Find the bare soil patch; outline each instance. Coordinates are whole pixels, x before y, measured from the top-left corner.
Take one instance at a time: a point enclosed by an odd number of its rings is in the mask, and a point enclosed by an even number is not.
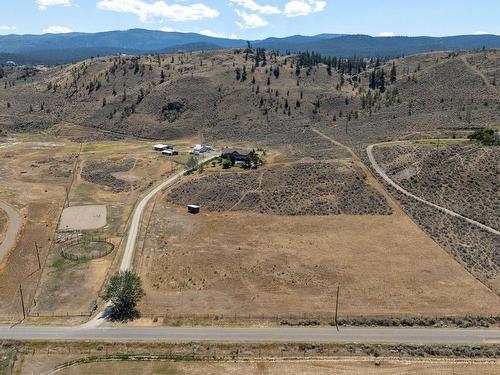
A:
[[[261,171],[253,171],[241,173],[218,173],[192,180],[174,189],[169,195],[169,199],[176,204],[197,204],[211,211],[239,210],[282,215],[328,215],[335,214],[364,215],[362,214],[386,215],[391,213],[391,209],[383,196],[369,185],[362,170],[352,162],[340,162],[302,163],[272,166]]]
[[[74,206],[65,208],[62,213],[59,228],[61,230],[81,230],[96,229],[104,227],[107,222],[107,210],[105,205],[88,205],[84,206]]]
[[[184,210],[158,200],[152,218],[139,267],[146,289],[146,296],[141,305],[142,313],[175,316],[210,316],[221,315],[283,317],[289,315],[331,316],[337,284],[341,284],[340,316],[390,316],[495,314],[500,307],[499,298],[476,280],[419,229],[408,217],[399,213],[391,215],[281,216],[242,212],[208,213],[189,215]],[[463,299],[464,294],[472,298]]]

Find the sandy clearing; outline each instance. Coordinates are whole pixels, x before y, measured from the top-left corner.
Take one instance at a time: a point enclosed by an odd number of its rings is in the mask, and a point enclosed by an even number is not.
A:
[[[84,206],[78,206],[68,207],[64,209],[61,218],[59,229],[62,230],[84,230],[101,228],[105,226],[107,222],[107,210],[105,205],[86,205]]]

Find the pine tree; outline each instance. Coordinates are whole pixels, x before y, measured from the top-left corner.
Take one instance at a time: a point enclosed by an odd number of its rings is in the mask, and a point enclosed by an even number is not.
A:
[[[369,87],[374,90],[375,90],[376,86],[376,76],[375,71],[374,69],[371,73],[369,81]]]
[[[381,69],[380,75],[379,78],[379,82],[378,84],[380,92],[382,92],[382,94],[385,90],[385,73],[384,69]]]
[[[394,62],[393,62],[390,74],[390,80],[391,84],[395,83],[397,78],[397,72],[396,67]]]

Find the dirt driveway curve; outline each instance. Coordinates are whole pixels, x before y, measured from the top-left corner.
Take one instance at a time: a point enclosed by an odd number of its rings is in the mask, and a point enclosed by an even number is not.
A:
[[[4,259],[15,244],[17,237],[22,225],[22,218],[15,209],[8,205],[0,201],[0,209],[4,210],[8,217],[8,224],[7,229],[4,240],[0,245],[0,263],[2,263]]]

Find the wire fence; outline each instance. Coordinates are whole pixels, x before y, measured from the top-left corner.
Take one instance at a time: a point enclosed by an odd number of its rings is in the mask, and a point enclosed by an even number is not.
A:
[[[59,318],[80,317],[90,317],[92,316],[92,312],[88,311],[86,312],[54,312],[50,313],[31,312],[27,314],[28,317],[41,318]]]
[[[60,252],[61,256],[69,260],[75,261],[97,259],[106,256],[112,252],[115,248],[114,244],[110,242],[108,238],[104,236],[84,236],[86,237],[81,237],[70,240],[64,243],[64,247],[61,247]],[[81,250],[77,248],[81,246]]]

